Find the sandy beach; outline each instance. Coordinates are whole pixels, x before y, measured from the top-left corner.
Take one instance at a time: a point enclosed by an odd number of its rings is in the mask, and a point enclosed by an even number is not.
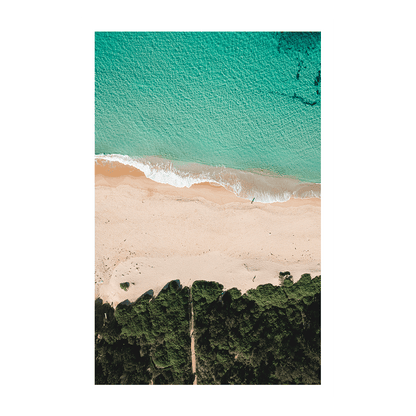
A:
[[[235,286],[243,292],[266,283],[279,284],[279,272],[289,270],[296,281],[305,273],[309,273],[314,277],[321,274],[321,259],[320,229],[321,199],[292,199],[286,202],[269,204],[252,202],[238,197],[222,187],[205,183],[186,188],[179,188],[155,182],[145,177],[142,172],[116,162],[108,163],[95,162],[95,296],[115,306],[125,300],[134,301],[148,290],[153,290],[155,295],[171,280],[179,280],[183,286],[190,286],[194,280],[216,281],[224,285],[226,290]],[[131,282],[127,292],[120,288],[121,282]]]

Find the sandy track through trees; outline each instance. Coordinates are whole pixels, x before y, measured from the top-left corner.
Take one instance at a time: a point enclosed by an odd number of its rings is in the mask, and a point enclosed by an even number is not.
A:
[[[194,320],[193,311],[192,292],[192,288],[191,286],[190,293],[190,301],[191,319],[190,326],[191,346],[191,352],[192,368],[192,372],[194,375],[194,380],[193,385],[197,385],[196,364],[195,350],[194,329]]]

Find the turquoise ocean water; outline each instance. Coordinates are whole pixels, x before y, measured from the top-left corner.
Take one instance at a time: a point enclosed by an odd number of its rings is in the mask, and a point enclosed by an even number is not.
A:
[[[204,181],[218,183],[247,199],[255,197],[262,202],[285,201],[292,195],[299,198],[320,197],[321,44],[320,33],[315,32],[97,32],[95,38],[95,148],[96,158],[119,161],[139,168],[151,179],[177,186],[185,186]]]

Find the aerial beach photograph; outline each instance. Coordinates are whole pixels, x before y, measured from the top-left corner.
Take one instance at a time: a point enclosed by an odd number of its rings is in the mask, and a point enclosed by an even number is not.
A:
[[[321,385],[321,32],[95,32],[95,384],[156,385]]]

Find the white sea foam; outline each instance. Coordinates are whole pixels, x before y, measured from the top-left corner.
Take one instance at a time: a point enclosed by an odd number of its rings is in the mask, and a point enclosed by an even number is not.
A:
[[[264,176],[256,173],[247,172],[229,168],[208,166],[195,163],[185,163],[175,162],[175,167],[171,161],[157,157],[133,158],[126,155],[113,154],[109,155],[96,155],[94,159],[109,162],[117,162],[138,169],[143,172],[146,177],[156,182],[170,185],[181,188],[186,187],[188,188],[195,184],[206,182],[219,185],[232,192],[239,197],[249,200],[255,198],[255,202],[270,203],[287,201],[291,198],[320,198],[320,184],[304,183],[292,178]]]

